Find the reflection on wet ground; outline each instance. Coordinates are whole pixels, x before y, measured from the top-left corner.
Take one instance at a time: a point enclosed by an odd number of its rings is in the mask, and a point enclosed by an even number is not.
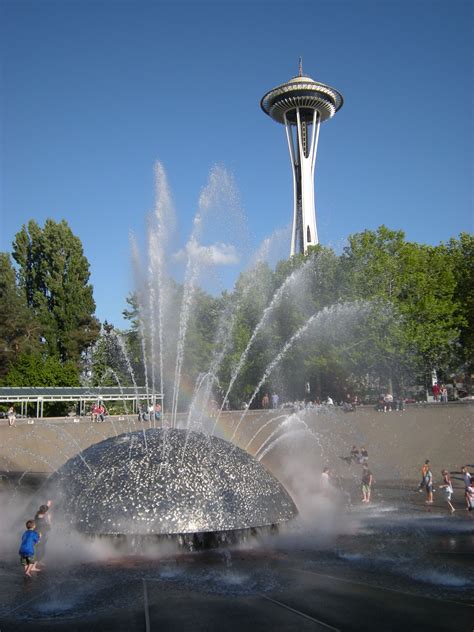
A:
[[[27,582],[22,577],[15,550],[10,554],[3,551],[0,566],[0,628],[3,632],[17,630],[193,630],[267,630],[449,630],[472,632],[474,619],[474,516],[464,510],[458,494],[457,513],[451,516],[443,506],[426,508],[421,497],[406,486],[388,484],[380,487],[370,506],[355,504],[351,511],[340,513],[337,519],[347,524],[334,523],[330,534],[320,535],[317,523],[313,529],[295,525],[280,534],[249,541],[237,548],[188,553],[176,550],[163,552],[154,558],[134,555],[105,557],[101,562],[53,558],[42,573]]]

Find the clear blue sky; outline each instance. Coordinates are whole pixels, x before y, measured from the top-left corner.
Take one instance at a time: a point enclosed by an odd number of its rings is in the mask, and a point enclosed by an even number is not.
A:
[[[305,73],[340,90],[346,101],[340,113],[322,126],[316,171],[317,217],[320,241],[340,249],[347,235],[383,224],[405,231],[408,239],[434,245],[473,228],[473,2],[457,0],[289,2],[265,1],[164,2],[84,0],[1,0],[2,75],[1,80],[1,249],[10,251],[14,235],[28,219],[66,219],[82,241],[91,266],[98,317],[118,324],[131,285],[129,231],[142,236],[146,230],[146,215],[153,205],[153,164],[158,159],[165,165],[174,198],[180,230],[177,250],[187,239],[199,194],[215,162],[233,172],[254,245],[278,227],[289,225],[292,211],[292,182],[284,129],[262,113],[258,102],[266,91],[297,74],[298,57],[302,55]]]

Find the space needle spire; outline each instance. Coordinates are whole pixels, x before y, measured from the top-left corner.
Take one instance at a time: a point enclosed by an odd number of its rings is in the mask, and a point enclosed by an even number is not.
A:
[[[285,125],[286,133],[293,173],[294,203],[292,232],[290,254],[306,253],[308,246],[319,244],[316,222],[314,187],[315,166],[320,124],[333,116],[343,106],[343,97],[338,91],[303,74],[301,57],[299,57],[299,75],[266,93],[260,103],[263,111],[276,121]]]

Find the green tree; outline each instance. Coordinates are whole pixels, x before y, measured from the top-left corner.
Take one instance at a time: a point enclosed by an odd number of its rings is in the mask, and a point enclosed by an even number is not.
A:
[[[232,301],[235,307],[235,314],[232,332],[232,342],[230,350],[222,365],[219,376],[221,384],[226,392],[230,383],[231,377],[255,330],[262,317],[264,311],[271,301],[276,290],[274,274],[267,264],[257,263],[252,269],[241,274],[238,279],[232,294],[227,300]],[[252,345],[229,395],[229,399],[232,407],[239,407],[243,401],[247,400],[260,379],[271,356],[272,340],[270,322],[260,330]]]
[[[75,387],[80,386],[78,366],[72,361],[61,362],[57,357],[49,356],[45,357],[40,352],[20,354],[14,363],[10,365],[9,370],[4,381],[7,386],[18,387]],[[45,403],[44,412],[46,416],[64,415],[70,408],[71,404],[67,402]]]
[[[16,283],[16,275],[8,253],[0,253],[0,303],[3,307],[3,316],[0,320],[0,380],[4,378],[7,372],[9,364],[21,353],[39,351],[40,345],[41,326],[34,316],[33,312],[28,308],[24,294],[19,289]]]
[[[459,364],[465,371],[469,377],[472,386],[472,381],[471,377],[474,372],[474,236],[467,233],[461,233],[458,239],[451,239],[448,244],[448,254],[451,262],[456,285],[454,292],[454,296],[456,304],[456,312],[461,322],[460,329],[459,350],[456,358]],[[459,369],[459,365],[452,368]]]
[[[50,356],[45,358],[41,353],[22,353],[17,359],[8,372],[5,382],[7,386],[26,387],[55,387],[80,386],[78,371],[76,364],[71,361],[61,363],[57,357]]]
[[[377,231],[366,231],[349,237],[349,245],[342,255],[344,272],[345,294],[354,299],[367,299],[373,302],[374,310],[364,326],[366,330],[366,344],[358,346],[352,357],[357,371],[363,371],[363,364],[373,374],[378,373],[387,387],[391,389],[394,376],[400,381],[404,374],[428,376],[434,368],[444,370],[449,366],[459,333],[461,320],[458,316],[454,292],[456,286],[453,269],[445,246],[435,247],[406,242],[403,231],[392,231],[382,225]]]
[[[42,333],[47,345],[49,354],[56,355],[63,361],[71,360],[79,364],[83,351],[96,341],[99,331],[99,323],[94,316],[95,304],[93,297],[93,289],[89,282],[89,263],[84,255],[80,239],[73,234],[66,221],[55,222],[49,218],[42,229],[33,219],[18,232],[13,243],[13,257],[18,265],[19,286],[23,290],[28,307],[32,310],[42,326]]]

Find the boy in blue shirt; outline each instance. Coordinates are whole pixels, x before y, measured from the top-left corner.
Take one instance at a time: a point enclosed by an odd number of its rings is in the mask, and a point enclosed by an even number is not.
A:
[[[39,572],[39,569],[35,569],[35,547],[40,539],[40,535],[35,530],[35,524],[34,520],[28,520],[26,523],[27,530],[23,533],[19,551],[20,561],[24,567],[25,576],[31,577],[31,571]]]

